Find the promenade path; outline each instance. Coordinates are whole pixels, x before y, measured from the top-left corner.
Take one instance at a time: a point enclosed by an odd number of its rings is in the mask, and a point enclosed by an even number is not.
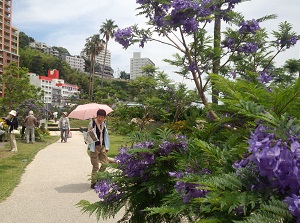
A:
[[[48,146],[37,154],[33,161],[28,165],[19,185],[14,190],[10,197],[0,203],[0,223],[82,223],[97,223],[95,215],[90,216],[88,213],[82,213],[80,208],[76,207],[76,203],[83,199],[92,202],[98,201],[97,194],[90,187],[89,176],[92,168],[86,149],[81,132],[72,132],[74,136],[65,143],[61,143],[60,140]],[[114,219],[98,220],[102,223],[115,223],[123,216],[117,215]],[[56,131],[51,134],[58,134]]]

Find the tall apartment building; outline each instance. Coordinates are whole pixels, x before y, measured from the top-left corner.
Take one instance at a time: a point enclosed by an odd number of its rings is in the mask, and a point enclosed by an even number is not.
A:
[[[8,64],[12,62],[16,62],[19,66],[19,49],[18,51],[19,45],[18,46],[19,40],[19,34],[17,29],[12,26],[12,0],[0,0],[0,40],[1,38],[0,45],[0,75],[6,74],[5,73],[4,67],[8,65]],[[3,98],[4,96],[4,91],[5,87],[6,86],[2,85],[2,92],[1,94]]]
[[[79,56],[72,56],[64,55],[60,55],[60,58],[65,61],[69,64],[71,68],[76,69],[82,72],[84,72],[85,64],[85,62],[83,58]]]
[[[102,72],[104,61],[105,50],[102,50],[95,58],[95,75],[101,77],[102,73]],[[113,75],[114,71],[111,67],[111,53],[108,49],[107,52],[105,61],[104,74],[104,78],[111,78],[115,77]],[[86,58],[88,58],[83,50],[80,55],[81,57]]]
[[[97,55],[95,59],[97,61],[95,62],[103,65],[104,61],[105,50],[101,50],[103,51],[100,51],[99,55]],[[108,49],[107,52],[105,62],[105,66],[109,66],[110,68],[111,64],[111,53]]]
[[[140,76],[141,76],[145,75],[142,73],[142,68],[147,65],[151,65],[155,66],[155,64],[148,58],[141,58],[141,53],[139,52],[134,52],[133,54],[133,58],[130,59],[130,79],[133,80]]]

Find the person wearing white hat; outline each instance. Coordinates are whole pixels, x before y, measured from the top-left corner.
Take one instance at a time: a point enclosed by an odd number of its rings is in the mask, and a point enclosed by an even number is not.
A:
[[[5,119],[6,123],[9,127],[8,132],[9,132],[10,146],[12,152],[17,152],[17,145],[15,137],[14,130],[17,130],[18,128],[18,120],[16,116],[17,116],[17,112],[15,110],[11,110],[9,113],[9,114]]]

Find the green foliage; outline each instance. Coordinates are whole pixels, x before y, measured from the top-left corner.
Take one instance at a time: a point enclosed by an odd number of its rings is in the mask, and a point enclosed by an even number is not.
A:
[[[19,32],[19,47],[21,48],[25,48],[29,46],[30,44],[30,42],[34,42],[35,40],[31,37],[27,36],[24,32]]]
[[[16,109],[22,102],[29,99],[36,100],[37,102],[41,101],[41,94],[39,89],[29,84],[29,78],[27,74],[28,70],[25,68],[18,68],[16,63],[11,63],[6,67],[6,71],[5,75],[1,76],[1,83],[5,86],[4,91],[4,98],[1,98],[1,102],[2,108],[1,110],[2,114],[6,114],[9,110]]]

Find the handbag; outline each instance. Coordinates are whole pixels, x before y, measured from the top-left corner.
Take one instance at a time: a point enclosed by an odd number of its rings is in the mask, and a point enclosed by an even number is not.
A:
[[[72,138],[72,132],[70,130],[67,136],[67,138]]]
[[[15,134],[20,134],[20,131],[16,129],[14,129],[9,133],[13,134],[17,135]]]

